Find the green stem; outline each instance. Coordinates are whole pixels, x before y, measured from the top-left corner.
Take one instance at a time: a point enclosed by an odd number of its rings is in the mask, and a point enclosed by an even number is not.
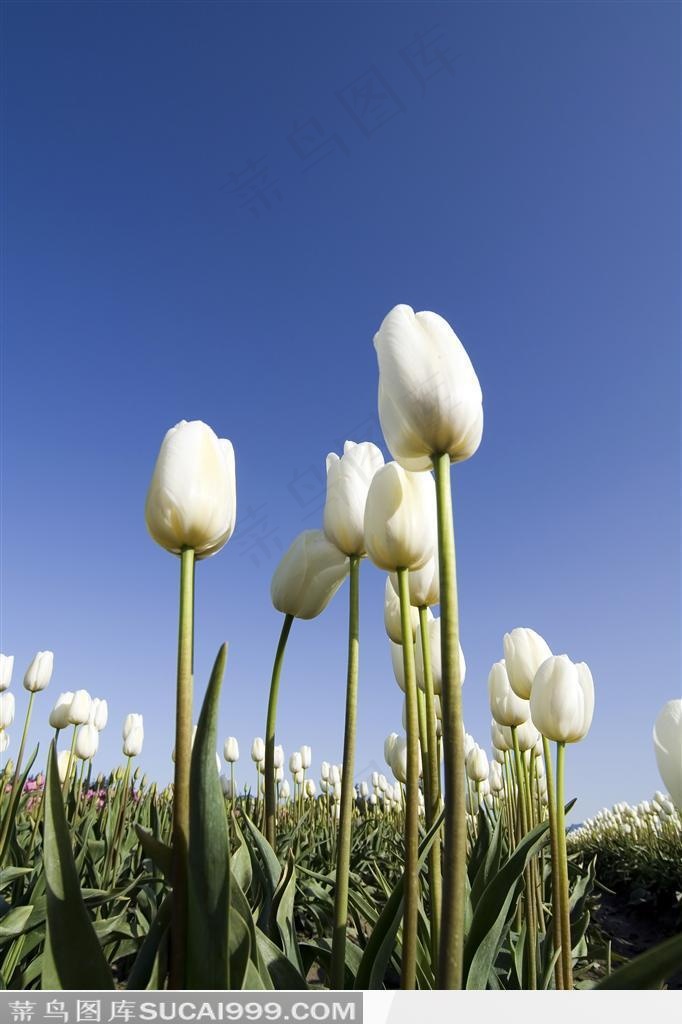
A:
[[[194,585],[195,554],[193,549],[184,549],[181,554],[177,673],[174,792],[173,809],[173,897],[171,930],[172,942],[169,987],[173,989],[184,989],[185,946],[187,926],[190,778],[193,703]]]
[[[265,835],[272,848],[276,849],[276,809],[277,801],[275,783],[274,750],[277,708],[281,671],[287,642],[294,617],[287,613],[284,619],[273,666],[268,702],[266,726],[264,774],[265,796]]]
[[[564,798],[565,790],[565,743],[557,742],[557,776],[556,821],[560,874],[561,912],[561,954],[564,989],[573,990],[573,977],[570,921],[568,864],[566,842],[565,806]]]
[[[330,983],[331,989],[343,989],[345,984],[346,937],[348,913],[348,898],[355,761],[359,655],[359,583],[360,557],[354,554],[350,559],[350,584],[347,679],[340,811],[336,853],[336,876]]]
[[[65,799],[70,787],[71,781],[71,774],[74,757],[77,734],[80,725],[74,725],[73,730],[72,739],[66,773],[62,788],[62,794]]]
[[[433,456],[436,481],[439,559],[442,673],[442,691],[441,695],[445,800],[443,894],[438,986],[445,989],[461,989],[463,981],[464,920],[466,901],[466,855],[467,833],[465,798],[464,740],[462,725],[462,691],[460,674],[458,609],[455,542],[452,506],[449,454]]]
[[[419,727],[418,703],[409,589],[409,571],[400,567],[397,571],[399,587],[406,715],[407,765],[407,775],[405,807],[405,874],[401,977],[401,989],[412,989],[416,988],[416,967],[419,894],[418,853]]]
[[[524,871],[525,891],[525,906],[527,922],[528,980],[530,989],[534,991],[537,987],[537,925],[535,911],[535,892],[531,866],[527,865]],[[520,750],[516,728],[511,727],[520,804],[523,836],[529,831],[530,813],[528,802],[528,782],[525,759]]]
[[[549,741],[543,736],[542,738],[547,788],[550,839],[551,863],[552,897],[552,932],[555,951],[561,949],[561,910],[560,869],[557,830],[556,801],[554,782],[554,775]],[[564,989],[562,960],[560,955],[555,964],[555,985],[558,990]]]
[[[4,862],[5,847],[12,822],[16,790],[19,784],[23,757],[32,710],[33,702],[35,695],[35,691],[31,691],[24,724],[11,790],[4,821],[0,841],[0,851],[2,851],[2,861]]]

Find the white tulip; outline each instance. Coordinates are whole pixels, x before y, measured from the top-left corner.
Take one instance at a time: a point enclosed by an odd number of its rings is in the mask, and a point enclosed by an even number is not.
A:
[[[466,757],[466,771],[469,778],[473,781],[478,783],[487,779],[489,771],[488,759],[485,751],[476,744]]]
[[[265,745],[263,739],[257,736],[253,741],[251,748],[251,758],[253,762],[258,764],[259,762],[263,761],[265,754]]]
[[[224,741],[224,758],[227,763],[233,764],[239,762],[239,748],[237,739],[231,735]]]
[[[93,724],[99,733],[105,728],[108,720],[108,705],[106,699],[93,698],[91,705],[89,719],[89,724]]]
[[[140,723],[132,727],[128,733],[124,735],[123,750],[124,756],[129,757],[139,756],[143,747],[144,734],[143,727]],[[220,761],[218,757],[218,769],[220,769]],[[143,716],[136,716],[141,720]]]
[[[273,752],[273,763],[275,768],[278,769],[283,768],[284,762],[284,750],[282,745],[275,745]]]
[[[316,785],[314,779],[310,778],[305,780],[304,795],[308,798],[314,798],[316,795]]]
[[[220,779],[222,791],[225,798],[234,799],[237,795],[236,783],[234,785],[231,778],[224,774],[221,774]]]
[[[3,754],[8,748],[10,744],[10,736],[3,727],[0,731],[0,754]]]
[[[271,597],[274,607],[281,612],[302,619],[312,619],[324,610],[349,573],[349,558],[330,542],[321,530],[307,530],[298,535],[282,558],[273,576],[271,584]]]
[[[367,799],[369,795],[369,787],[366,781],[363,780],[360,785],[360,793],[363,799]]]
[[[68,723],[72,725],[82,725],[88,723],[89,719],[92,701],[90,696],[86,690],[80,689],[75,692],[68,711]]]
[[[281,783],[279,793],[282,800],[288,800],[291,794],[290,786],[288,780],[284,779]]]
[[[368,490],[374,474],[384,465],[383,455],[378,447],[370,442],[355,443],[346,440],[342,458],[331,452],[327,457],[327,491],[324,512],[324,531],[328,539],[344,554],[360,556],[365,555],[364,526],[364,516]]]
[[[427,633],[428,631],[434,693],[440,696],[442,689],[441,635],[441,618],[428,616],[427,621]],[[418,686],[425,691],[425,683],[423,657],[423,647],[420,629],[416,638],[415,661],[416,674]],[[460,686],[464,683],[466,672],[466,664],[464,654],[460,643],[459,652]]]
[[[299,751],[295,751],[290,755],[289,762],[289,769],[293,776],[294,775],[302,770],[302,756]]]
[[[584,738],[590,727],[594,709],[594,686],[592,676],[587,665],[583,663],[574,664],[566,655],[550,656],[542,663],[533,680],[530,701],[532,719],[535,726],[547,739],[559,742],[576,742]]]
[[[405,693],[405,682],[403,656],[403,650],[401,645],[389,640],[392,665],[395,679],[400,689]]]
[[[502,771],[499,763],[494,759],[489,766],[489,778],[490,790],[494,793],[498,793],[503,790],[504,786]]]
[[[146,501],[145,516],[148,529],[154,540],[168,551],[179,555],[186,548],[194,549],[197,558],[205,558],[218,552],[233,534],[236,516],[236,492],[234,451],[230,441],[218,438],[212,429],[201,421],[183,421],[167,431],[158,456]]]
[[[530,703],[515,694],[510,685],[504,660],[500,660],[492,666],[488,679],[488,686],[490,709],[494,719],[502,726],[519,726],[530,718]]]
[[[0,654],[0,692],[5,691],[10,686],[14,662],[14,656],[9,656],[4,654]]]
[[[520,698],[529,700],[534,678],[540,666],[552,653],[545,640],[534,630],[524,627],[517,627],[503,637],[504,659],[511,688]]]
[[[71,761],[71,773],[72,775],[75,768],[75,759],[71,758],[70,750],[64,748],[58,755],[57,761],[59,780],[62,785],[63,785],[66,779],[69,768],[69,764]]]
[[[408,583],[411,605],[416,608],[432,606],[439,603],[440,598],[439,581],[439,569],[438,550],[436,546],[432,555],[426,563],[419,569],[411,569],[408,578]],[[389,578],[396,594],[400,594],[397,573],[390,573]]]
[[[79,728],[76,736],[75,753],[76,757],[82,760],[90,760],[97,752],[99,741],[99,733],[94,724],[86,723]]]
[[[330,765],[327,761],[322,761],[320,768],[320,773],[321,779],[327,781],[330,776]]]
[[[379,367],[379,416],[386,443],[394,458],[410,471],[430,469],[433,454],[448,453],[452,462],[463,461],[475,453],[481,441],[483,425],[482,392],[469,356],[447,321],[437,314],[429,311],[415,312],[410,306],[400,304],[388,313],[374,339]]]
[[[39,692],[45,689],[49,685],[53,670],[53,662],[54,656],[52,651],[39,651],[34,657],[26,672],[23,684],[25,689],[30,692]]]
[[[0,729],[5,729],[12,725],[15,714],[15,700],[14,695],[11,691],[0,692]]]
[[[533,721],[530,719],[515,729],[517,741],[521,752],[531,750],[537,742],[540,734]],[[506,747],[501,749],[513,750],[513,735],[510,727],[502,726],[500,727]]]
[[[390,640],[396,644],[402,644],[402,633],[400,601],[389,577],[386,578],[384,609],[384,624]],[[417,608],[411,606],[409,610],[411,631],[413,642],[419,626],[419,613]]]
[[[140,714],[130,713],[125,718],[122,730],[122,734],[124,741],[134,728],[139,728],[143,729],[143,716]],[[191,744],[193,745],[197,727],[195,725],[192,732]]]
[[[283,765],[278,765],[280,766],[275,767],[275,780],[280,783],[284,778],[284,772]]]
[[[653,732],[653,738],[657,764],[660,775],[669,792],[671,798],[677,809],[682,810],[682,699],[668,701],[657,717]]]
[[[407,779],[407,738],[404,736],[398,736],[392,749],[390,766],[397,780],[406,785]],[[421,751],[418,749],[418,772],[421,777],[422,771]]]
[[[341,772],[339,766],[333,763],[330,768],[330,778],[331,782],[335,785],[340,784],[341,780]]]
[[[436,545],[436,498],[434,478],[429,474],[408,472],[396,462],[390,462],[376,473],[370,486],[365,511],[365,539],[368,555],[376,566],[392,573],[399,569],[418,569],[425,565],[433,555]]]
[[[300,749],[301,761],[302,766],[303,770],[308,770],[311,765],[312,756],[311,747],[307,745],[302,745]]]
[[[384,740],[384,758],[388,766],[391,767],[391,758],[393,749],[398,738],[398,733],[393,732]],[[377,781],[378,783],[378,775],[377,777]]]
[[[72,691],[67,691],[60,694],[49,716],[49,725],[53,728],[61,730],[67,728],[69,724],[68,714],[74,695]]]

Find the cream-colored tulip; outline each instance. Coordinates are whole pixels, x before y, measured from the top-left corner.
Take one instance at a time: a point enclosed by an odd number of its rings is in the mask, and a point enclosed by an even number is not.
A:
[[[657,764],[660,775],[667,788],[673,802],[678,809],[682,811],[682,699],[676,699],[666,703],[657,717],[653,732],[653,737]]]
[[[327,490],[323,522],[325,535],[343,554],[361,556],[365,555],[364,526],[364,516],[368,490],[374,475],[385,463],[380,448],[370,442],[357,443],[345,441],[343,457],[331,452],[327,457]]]
[[[76,757],[82,760],[90,760],[97,752],[99,741],[99,733],[95,725],[88,722],[79,729],[76,736],[75,753]]]
[[[440,696],[442,689],[441,634],[441,617],[432,617],[430,613],[427,619],[427,628],[431,659],[431,670],[433,681],[434,693]],[[423,649],[421,631],[416,636],[415,664],[418,686],[424,691],[425,683],[423,661]],[[460,643],[459,650],[460,684],[463,685],[466,673],[466,660]]]
[[[409,570],[408,585],[411,605],[415,608],[426,607],[438,604],[440,599],[438,551],[436,547],[432,556],[421,568]],[[396,572],[389,575],[395,594],[399,593],[398,579]]]
[[[547,739],[564,743],[576,742],[584,738],[590,728],[594,709],[594,686],[591,672],[585,663],[574,664],[566,654],[548,658],[541,664],[533,680],[530,700],[531,714],[534,725]]]
[[[396,462],[390,462],[376,473],[369,488],[365,512],[364,530],[367,553],[376,566],[389,572],[394,572],[398,569],[418,569],[425,565],[433,555],[436,545],[436,497],[434,480],[431,474],[408,472]]]
[[[6,729],[13,724],[15,713],[15,701],[14,694],[9,691],[0,693],[0,729]]]
[[[53,670],[53,662],[54,656],[52,651],[38,651],[34,657],[26,672],[23,683],[25,689],[30,692],[39,692],[45,689],[49,685]]]
[[[9,688],[12,676],[14,661],[14,656],[9,656],[4,654],[0,654],[0,692],[4,691]]]
[[[534,630],[524,627],[518,627],[504,635],[503,643],[505,663],[510,684],[512,689],[520,698],[529,700],[534,678],[540,666],[552,653],[545,640]]]
[[[397,644],[402,644],[402,633],[400,600],[388,576],[386,580],[384,603],[384,624],[390,640]],[[417,608],[410,606],[410,619],[412,638],[413,642],[419,626],[419,613]]]
[[[502,726],[520,726],[530,718],[530,702],[517,696],[511,688],[504,660],[500,660],[492,666],[488,679],[488,686],[490,709],[494,719]]]
[[[146,501],[145,516],[149,532],[155,541],[171,553],[180,554],[183,549],[193,549],[197,558],[206,558],[218,552],[233,534],[236,517],[236,491],[234,450],[229,440],[219,438],[209,426],[201,421],[188,422],[183,420],[167,432],[158,455]]]
[[[88,723],[92,704],[92,700],[88,692],[83,689],[76,690],[68,710],[68,723],[72,725],[83,725]]]
[[[349,573],[349,558],[329,541],[322,530],[307,530],[298,535],[282,558],[273,576],[271,584],[271,598],[275,609],[300,619],[312,619],[324,610]]]

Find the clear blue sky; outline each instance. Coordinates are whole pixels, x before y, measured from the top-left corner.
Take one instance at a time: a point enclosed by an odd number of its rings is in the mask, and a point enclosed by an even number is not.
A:
[[[38,699],[30,738],[45,745],[47,712],[61,689],[82,687],[110,701],[110,722],[95,764],[104,771],[120,758],[120,725],[127,711],[142,712],[147,734],[141,766],[163,782],[171,777],[178,563],[147,537],[142,506],[164,430],[182,418],[205,420],[236,446],[238,527],[226,549],[198,567],[196,677],[201,692],[220,641],[231,642],[220,730],[241,740],[240,782],[251,778],[250,739],[263,731],[269,676],[281,620],[269,602],[269,583],[279,555],[299,530],[320,525],[325,455],[348,438],[379,440],[373,334],[389,308],[399,302],[437,311],[452,323],[472,357],[483,387],[486,422],[481,450],[454,473],[467,727],[488,743],[487,674],[508,628],[533,625],[555,650],[591,664],[598,693],[590,737],[569,754],[569,789],[580,798],[574,819],[620,799],[637,801],[659,787],[650,735],[659,706],[680,693],[679,505],[680,8],[673,3],[429,4],[25,3],[4,5],[6,106],[2,649],[17,656],[14,690],[21,697],[10,750],[16,753],[23,710],[22,671],[37,648],[55,650],[54,681]],[[343,589],[321,619],[294,625],[281,688],[280,736],[287,750],[310,742],[315,764],[341,757],[347,592]],[[361,674],[358,769],[381,765],[384,734],[400,728],[401,697],[394,682],[382,622],[383,576],[368,563],[362,569]]]

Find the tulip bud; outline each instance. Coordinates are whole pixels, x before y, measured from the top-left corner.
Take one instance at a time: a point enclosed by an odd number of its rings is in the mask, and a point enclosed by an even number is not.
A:
[[[434,694],[440,695],[442,688],[441,637],[441,617],[433,617],[429,614],[427,621],[427,629],[429,640],[432,679],[433,679]],[[415,667],[418,686],[425,691],[424,660],[421,630],[417,633],[415,655]],[[460,643],[459,652],[460,686],[464,683],[466,672],[466,664],[462,648]]]
[[[310,769],[312,756],[311,747],[307,745],[302,745],[300,749],[302,767],[304,771]]]
[[[221,773],[220,781],[223,794],[225,798],[232,799],[236,797],[236,786],[232,786],[232,780],[227,776]]]
[[[226,762],[233,764],[238,762],[239,758],[239,750],[237,738],[231,736],[226,739],[224,743],[224,758]]]
[[[408,576],[408,586],[411,605],[416,608],[430,606],[440,603],[438,550],[436,546],[433,554],[425,564],[420,569],[411,569]],[[399,595],[399,585],[396,573],[391,573],[389,577],[395,593]]]
[[[375,771],[371,775],[371,780],[373,788],[375,789],[379,787],[379,773]],[[398,734],[391,734],[396,736]],[[388,758],[386,758],[387,762],[388,764]]]
[[[72,725],[82,725],[88,723],[92,701],[90,696],[86,690],[82,689],[75,692],[70,706],[68,712],[68,723]]]
[[[273,761],[275,769],[283,768],[284,762],[284,750],[282,745],[276,745],[274,748],[273,757]]]
[[[303,619],[312,619],[324,610],[349,573],[349,559],[333,545],[321,530],[307,530],[298,535],[282,558],[273,576],[271,584],[271,597],[274,607],[281,612]]]
[[[9,656],[4,654],[0,654],[0,692],[4,691],[9,688],[13,670],[14,656]]]
[[[322,761],[320,768],[320,773],[321,779],[327,781],[330,776],[330,765],[327,761]]]
[[[275,781],[282,781],[284,778],[284,772],[283,765],[275,766]]]
[[[66,779],[70,760],[71,762],[71,773],[72,775],[75,767],[75,760],[71,759],[70,751],[65,749],[58,754],[57,763],[59,779],[60,783],[63,785]]]
[[[469,753],[466,759],[466,768],[467,774],[471,780],[478,783],[488,779],[489,767],[486,752],[476,744]]]
[[[332,764],[330,768],[330,778],[331,782],[335,785],[341,781],[341,772],[338,765]]]
[[[590,728],[594,707],[594,686],[589,667],[583,663],[574,664],[566,655],[548,657],[540,666],[533,681],[530,700],[531,714],[534,725],[548,739],[558,742],[576,742],[584,738]]]
[[[15,701],[14,694],[9,691],[0,693],[0,729],[6,729],[13,724],[15,712]]]
[[[502,726],[519,726],[530,718],[530,703],[515,694],[510,685],[504,660],[500,660],[492,666],[488,679],[488,688],[491,713],[496,721]]]
[[[407,738],[404,736],[398,736],[392,748],[390,766],[397,780],[404,784],[407,782]],[[422,773],[421,751],[418,751],[418,770],[420,777]]]
[[[236,517],[236,492],[234,451],[230,441],[218,438],[211,428],[201,421],[183,421],[167,431],[158,456],[146,501],[145,516],[149,533],[158,544],[174,554],[180,554],[184,548],[194,549],[197,558],[209,557],[219,551],[232,535]]]
[[[436,313],[425,311],[415,313],[410,306],[401,304],[394,307],[384,319],[374,339],[379,367],[379,416],[386,443],[394,458],[408,470],[427,470],[431,468],[433,454],[448,453],[452,463],[465,460],[475,453],[481,441],[483,425],[482,395],[480,385],[468,354],[447,321]]]
[[[678,809],[682,811],[682,699],[676,699],[666,703],[657,717],[653,732],[653,738],[657,764],[660,775],[669,792],[672,801]]]
[[[143,717],[141,714],[131,713],[126,716],[124,722],[122,732],[123,740],[135,728],[143,728]],[[196,725],[193,730],[192,741],[192,745],[194,740],[194,735],[196,732]]]
[[[364,529],[364,516],[368,490],[375,473],[385,464],[380,449],[370,442],[355,443],[346,440],[342,458],[331,452],[327,457],[327,491],[324,512],[324,531],[328,539],[344,554],[361,556],[365,554]]]
[[[97,752],[99,740],[99,734],[94,725],[87,723],[79,728],[76,736],[75,753],[76,757],[82,760],[90,760]]]
[[[391,767],[391,756],[396,742],[398,738],[398,733],[392,732],[386,739],[384,742],[384,758],[388,766]]]
[[[279,792],[281,799],[285,801],[289,799],[291,794],[290,786],[288,780],[284,779],[281,784]]]
[[[367,782],[363,780],[360,785],[360,793],[364,800],[369,796],[369,788]]]
[[[253,741],[251,749],[251,758],[253,762],[258,763],[264,759],[265,753],[265,745],[263,739],[257,736]]]
[[[140,725],[136,725],[124,736],[123,749],[124,756],[129,757],[139,756],[142,749],[144,736],[143,727]],[[220,762],[218,758],[218,767],[220,767]],[[141,719],[142,716],[137,716]]]
[[[45,689],[49,683],[53,672],[53,651],[39,651],[33,659],[26,672],[24,679],[24,688],[30,692],[39,692]]]
[[[387,634],[392,642],[398,645],[402,645],[402,631],[400,601],[388,576],[385,588],[384,613],[384,622]],[[419,613],[417,608],[410,606],[410,618],[412,642],[419,627]]]
[[[294,775],[302,770],[302,757],[300,751],[295,751],[297,752],[292,753],[289,760],[289,768],[290,772]]]
[[[308,798],[314,798],[316,795],[316,785],[314,779],[308,778],[305,782],[304,791],[304,795]]]
[[[540,666],[552,653],[548,645],[540,635],[530,628],[517,627],[503,637],[504,657],[507,672],[511,688],[518,697],[529,700],[534,678]]]
[[[67,728],[69,724],[69,711],[74,695],[70,690],[60,694],[49,716],[49,723],[52,728],[61,730]]]
[[[504,786],[502,771],[500,765],[497,761],[493,760],[489,766],[489,780],[490,790],[494,793],[499,793],[503,790]]]
[[[105,699],[94,698],[91,705],[89,722],[94,725],[98,732],[101,732],[106,726],[108,719],[108,705]]]
[[[398,569],[418,569],[425,565],[433,555],[436,545],[436,500],[434,479],[430,474],[410,473],[395,462],[390,462],[376,473],[370,486],[366,504],[364,527],[367,551],[374,564],[387,571],[394,572]]]

